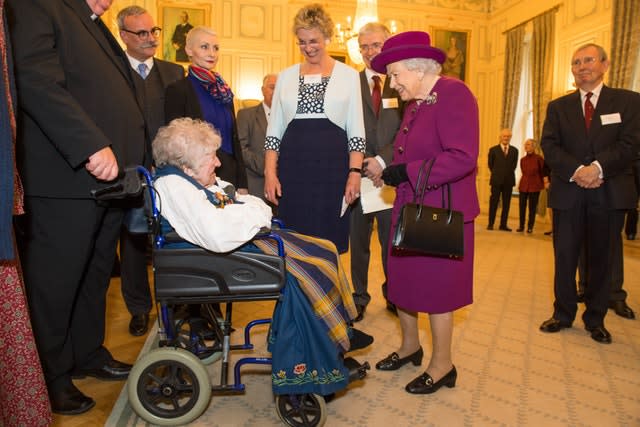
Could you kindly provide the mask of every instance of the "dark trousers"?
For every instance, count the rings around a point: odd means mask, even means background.
[[[621,217],[624,211],[608,209],[604,206],[597,204],[596,196],[591,201],[591,191],[585,191],[582,198],[574,208],[563,210],[553,209],[553,236],[555,265],[554,284],[554,317],[562,322],[570,323],[574,321],[577,310],[577,293],[575,280],[579,257],[583,246],[587,248],[585,259],[588,266],[587,280],[589,284],[586,288],[584,296],[586,309],[583,315],[583,320],[586,327],[603,326],[608,307],[613,259],[611,249],[615,235],[621,232]]]
[[[149,250],[149,239],[147,234],[135,234],[131,233],[124,227],[122,227],[120,237],[120,253],[121,291],[128,310],[133,315],[148,314],[151,310],[152,306],[147,267],[147,254]]]
[[[512,186],[502,185],[498,186],[492,185],[491,190],[489,212],[489,225],[493,226],[495,221],[499,201],[502,197],[502,209],[501,214],[500,227],[506,227],[508,218],[511,198],[513,188]]]
[[[362,210],[362,206],[359,199],[353,204],[350,220],[350,256],[352,280],[354,291],[354,300],[355,304],[365,306],[370,302],[371,298],[368,292],[368,271],[370,259],[370,243],[373,227],[374,217],[378,224],[378,238],[381,247],[382,263],[385,276],[385,281],[382,285],[386,284],[386,275],[387,255],[389,236],[391,224],[391,209],[364,214]]]
[[[625,301],[627,296],[626,290],[622,289],[624,280],[623,243],[621,233],[618,233],[613,236],[612,245],[610,249],[611,259],[610,291],[609,298],[609,302],[620,301]],[[589,266],[586,260],[587,248],[583,245],[580,255],[578,267],[578,292],[584,294],[588,286]],[[624,218],[624,213],[615,217],[620,223],[615,225],[615,229],[621,229]]]
[[[519,228],[522,229],[524,228],[527,203],[528,200],[529,211],[529,215],[527,227],[528,230],[532,230],[534,226],[536,217],[536,213],[539,197],[540,192],[519,192]]]
[[[70,373],[75,368],[98,368],[111,359],[111,353],[104,347],[106,295],[116,252],[117,241],[122,221],[122,210],[99,205],[96,201],[87,199],[65,199],[25,197],[26,214],[17,221],[20,254],[34,333],[48,388],[54,393],[71,385]]]
[[[638,209],[632,209],[627,211],[625,227],[625,236],[636,236],[637,232],[638,218]]]

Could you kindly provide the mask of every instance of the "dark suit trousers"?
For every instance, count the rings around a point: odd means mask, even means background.
[[[621,233],[616,233],[613,237],[610,251],[612,259],[610,281],[610,288],[609,301],[625,301],[627,295],[626,291],[622,289],[624,280],[623,243]],[[578,285],[578,291],[584,294],[585,290],[588,285],[589,270],[589,266],[586,261],[587,247],[583,245],[580,255],[578,267],[578,274],[579,278]],[[624,213],[615,216],[615,220],[620,222],[615,225],[615,229],[622,229],[622,223],[624,220]]]
[[[506,227],[508,218],[513,186],[502,185],[498,186],[492,185],[491,188],[489,215],[489,225],[494,225],[495,219],[500,198],[502,198],[502,206],[500,227]]]
[[[352,207],[352,211],[350,217],[350,255],[352,282],[354,289],[354,300],[355,304],[365,306],[370,302],[371,298],[368,292],[368,271],[370,259],[370,241],[373,228],[374,217],[378,224],[378,238],[381,248],[383,270],[386,278],[387,250],[391,225],[391,209],[370,213],[365,215],[362,210],[362,206],[359,198]]]
[[[586,327],[602,326],[608,307],[612,268],[614,260],[610,250],[614,242],[615,234],[621,232],[621,224],[620,217],[623,211],[612,210],[599,204],[595,197],[595,191],[585,189],[575,207],[565,210],[553,209],[553,235],[555,266],[554,283],[554,317],[562,322],[573,323],[577,310],[577,295],[575,279],[581,248],[586,244],[587,252],[585,258],[589,267],[587,280],[589,284],[584,293],[586,309],[583,315],[583,320]]]
[[[53,392],[68,386],[71,382],[70,373],[75,368],[96,368],[104,365],[112,356],[104,346],[106,297],[122,220],[122,209],[99,206],[95,201],[88,199],[65,199],[25,197],[26,215],[19,219],[20,253],[34,333],[48,388]]]
[[[628,237],[628,235],[637,235],[638,215],[638,209],[632,209],[627,212],[625,227],[625,233]]]
[[[129,312],[133,315],[148,314],[151,310],[152,306],[147,267],[147,262],[148,242],[149,238],[147,234],[135,234],[131,233],[124,227],[122,227],[120,237],[120,247],[121,289],[123,297]]]

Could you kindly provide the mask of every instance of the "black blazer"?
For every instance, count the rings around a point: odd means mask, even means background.
[[[518,149],[510,145],[506,157],[504,154],[501,144],[499,144],[490,148],[488,156],[488,166],[491,172],[490,183],[491,186],[500,186],[504,185],[513,187],[515,184],[515,171],[518,161]]]
[[[592,199],[612,209],[628,209],[636,207],[637,199],[632,168],[632,163],[640,149],[640,94],[622,89],[615,89],[603,86],[596,107],[589,131],[586,131],[579,90],[549,102],[540,143],[552,175],[549,199],[549,206],[555,209],[568,209],[574,206],[579,197],[586,191],[590,191]],[[598,189],[585,190],[569,180],[580,165],[588,165],[596,159],[603,168],[604,182]]]
[[[402,121],[404,103],[400,98],[399,94],[395,90],[390,88],[390,79],[385,79],[385,83],[382,89],[382,100],[396,98],[398,103],[398,108],[385,108],[381,104],[379,117],[376,117],[373,107],[369,83],[364,69],[360,74],[360,79],[366,140],[365,157],[373,157],[380,154],[387,166],[391,164],[393,152],[393,142],[398,129]]]
[[[14,52],[18,97],[18,128],[17,159],[26,195],[66,198],[88,198],[91,190],[102,185],[84,167],[89,156],[110,145],[120,166],[140,164],[143,158],[145,131],[144,119],[134,93],[129,64],[112,35],[110,40],[91,18],[92,13],[85,0],[10,0],[7,7]]]
[[[186,77],[183,79],[175,82],[167,87],[165,98],[165,119],[167,123],[176,118],[183,117],[190,117],[196,119],[203,119],[203,115],[200,104],[195,91],[190,80]],[[216,171],[217,176],[233,184],[238,188],[248,188],[248,183],[241,148],[239,141],[235,117],[235,110],[232,102],[228,107],[233,120],[232,131],[233,156],[218,150],[217,154],[222,164]]]

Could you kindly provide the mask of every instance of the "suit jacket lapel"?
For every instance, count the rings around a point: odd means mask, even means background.
[[[267,119],[265,110],[262,103],[260,103],[256,108],[256,120],[258,125],[258,129],[260,132],[260,134],[266,133],[267,123]]]
[[[571,94],[566,98],[567,104],[566,109],[570,127],[574,128],[577,134],[582,135],[586,141],[587,134],[583,109],[582,110],[581,98],[579,90],[577,90],[572,94]]]
[[[602,122],[600,117],[604,111],[611,111],[611,103],[613,102],[613,98],[611,96],[612,93],[607,86],[603,86],[601,91],[599,97],[592,119],[588,135],[589,140],[591,141],[595,140],[602,129]]]
[[[373,114],[374,112],[372,101],[371,92],[368,80],[366,75],[365,70],[360,72],[360,80],[361,86],[362,98],[366,107],[370,109]]]
[[[130,73],[128,69],[128,64],[125,64],[124,57],[124,52],[119,48],[121,54],[117,55],[112,45],[97,25],[98,24],[91,19],[91,11],[85,1],[71,0],[63,0],[78,16],[83,25],[86,27],[91,35],[98,43],[108,56],[116,65],[119,70],[127,80],[132,88],[133,90],[133,85]]]

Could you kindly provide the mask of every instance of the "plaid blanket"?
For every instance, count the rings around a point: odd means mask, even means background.
[[[345,352],[349,350],[348,322],[357,315],[351,289],[345,273],[341,266],[338,253],[334,244],[327,240],[283,230],[272,230],[284,240],[286,259],[286,269],[299,281],[299,285],[312,306],[314,312],[322,321],[327,328],[328,334],[332,341],[340,346]],[[271,239],[256,239],[251,242],[266,254],[277,254],[277,244]]]

